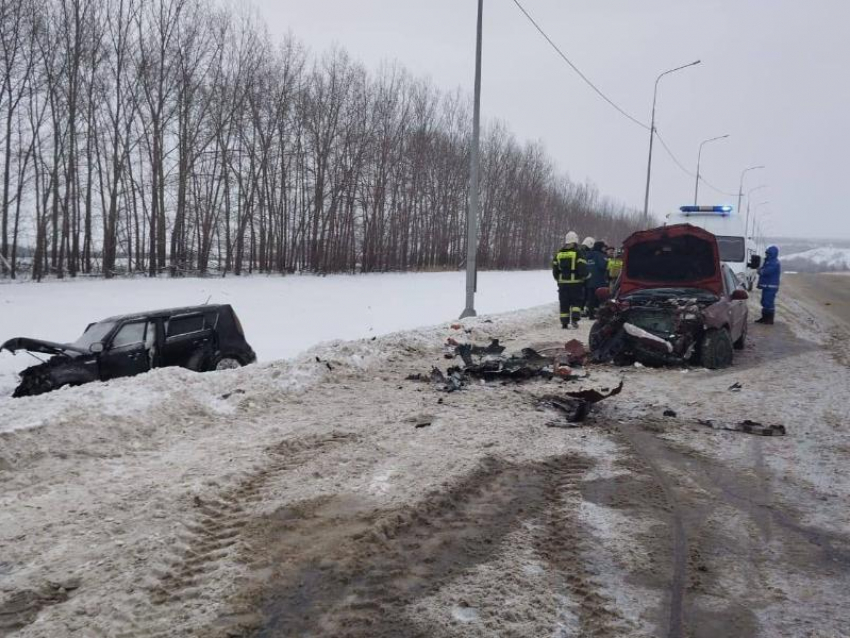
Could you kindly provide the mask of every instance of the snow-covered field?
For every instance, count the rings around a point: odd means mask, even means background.
[[[224,279],[176,279],[92,280],[41,283],[0,283],[0,342],[19,335],[66,343],[77,338],[89,323],[114,315],[146,310],[209,303],[232,303],[245,327],[246,334],[260,361],[273,361],[292,357],[323,341],[358,339],[457,319],[464,306],[465,282],[464,273],[425,273],[346,276],[232,277]],[[556,300],[556,290],[548,271],[480,272],[476,302],[478,312],[492,314],[540,305]],[[16,372],[36,362],[29,354],[0,353],[0,397],[8,396],[17,383]]]

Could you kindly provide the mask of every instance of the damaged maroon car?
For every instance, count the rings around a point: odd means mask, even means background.
[[[651,366],[698,364],[713,369],[728,367],[732,364],[734,349],[743,349],[746,340],[748,316],[747,301],[748,295],[731,270],[721,263],[716,238],[711,233],[689,224],[680,224],[635,233],[624,242],[624,264],[620,277],[611,290],[604,288],[598,291],[602,305],[590,336],[591,357],[598,362],[612,362],[625,365],[636,361]]]

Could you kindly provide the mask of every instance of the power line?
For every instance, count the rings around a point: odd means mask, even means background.
[[[612,107],[622,115],[645,130],[650,131],[650,127],[629,114],[606,95],[572,62],[524,7],[519,0],[511,0],[553,49],[587,85]],[[677,166],[690,177],[695,178],[695,174],[690,171],[682,164],[663,139],[656,125],[655,133],[665,151]],[[716,187],[700,176],[700,181],[713,190],[723,195],[731,197],[735,196]]]
[[[672,151],[666,143],[658,130],[656,126],[655,135],[668,155],[677,166],[681,170],[691,178],[696,178],[695,174],[685,167]],[[711,189],[722,195],[730,197],[734,197],[738,194],[730,193],[718,188],[709,182],[700,174],[699,180],[704,184]]]
[[[535,28],[555,51],[592,90],[622,115],[634,123],[646,130],[651,128],[631,115],[618,105],[606,95],[575,65],[549,36],[518,0],[512,0],[519,9]]]

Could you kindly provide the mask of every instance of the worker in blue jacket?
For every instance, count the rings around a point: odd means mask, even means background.
[[[608,286],[608,260],[606,254],[606,245],[604,241],[596,241],[592,249],[586,255],[588,275],[586,282],[586,302],[587,316],[591,319],[595,319],[597,310],[599,303],[596,292],[599,288]]]
[[[764,263],[758,271],[759,276],[758,287],[762,292],[761,298],[762,312],[761,318],[755,322],[770,325],[774,325],[775,309],[775,300],[780,287],[781,271],[781,264],[778,258],[779,250],[776,246],[770,246],[766,252],[766,257]]]

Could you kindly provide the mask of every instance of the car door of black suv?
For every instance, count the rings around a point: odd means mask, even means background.
[[[165,367],[171,366],[190,367],[196,366],[200,359],[213,352],[214,330],[208,326],[203,313],[170,317],[166,323],[165,330],[166,337],[162,353],[161,365]]]
[[[149,326],[148,321],[142,320],[125,323],[117,330],[106,350],[99,355],[100,378],[105,381],[114,378],[130,376],[146,372],[150,369],[149,350],[146,337]]]

